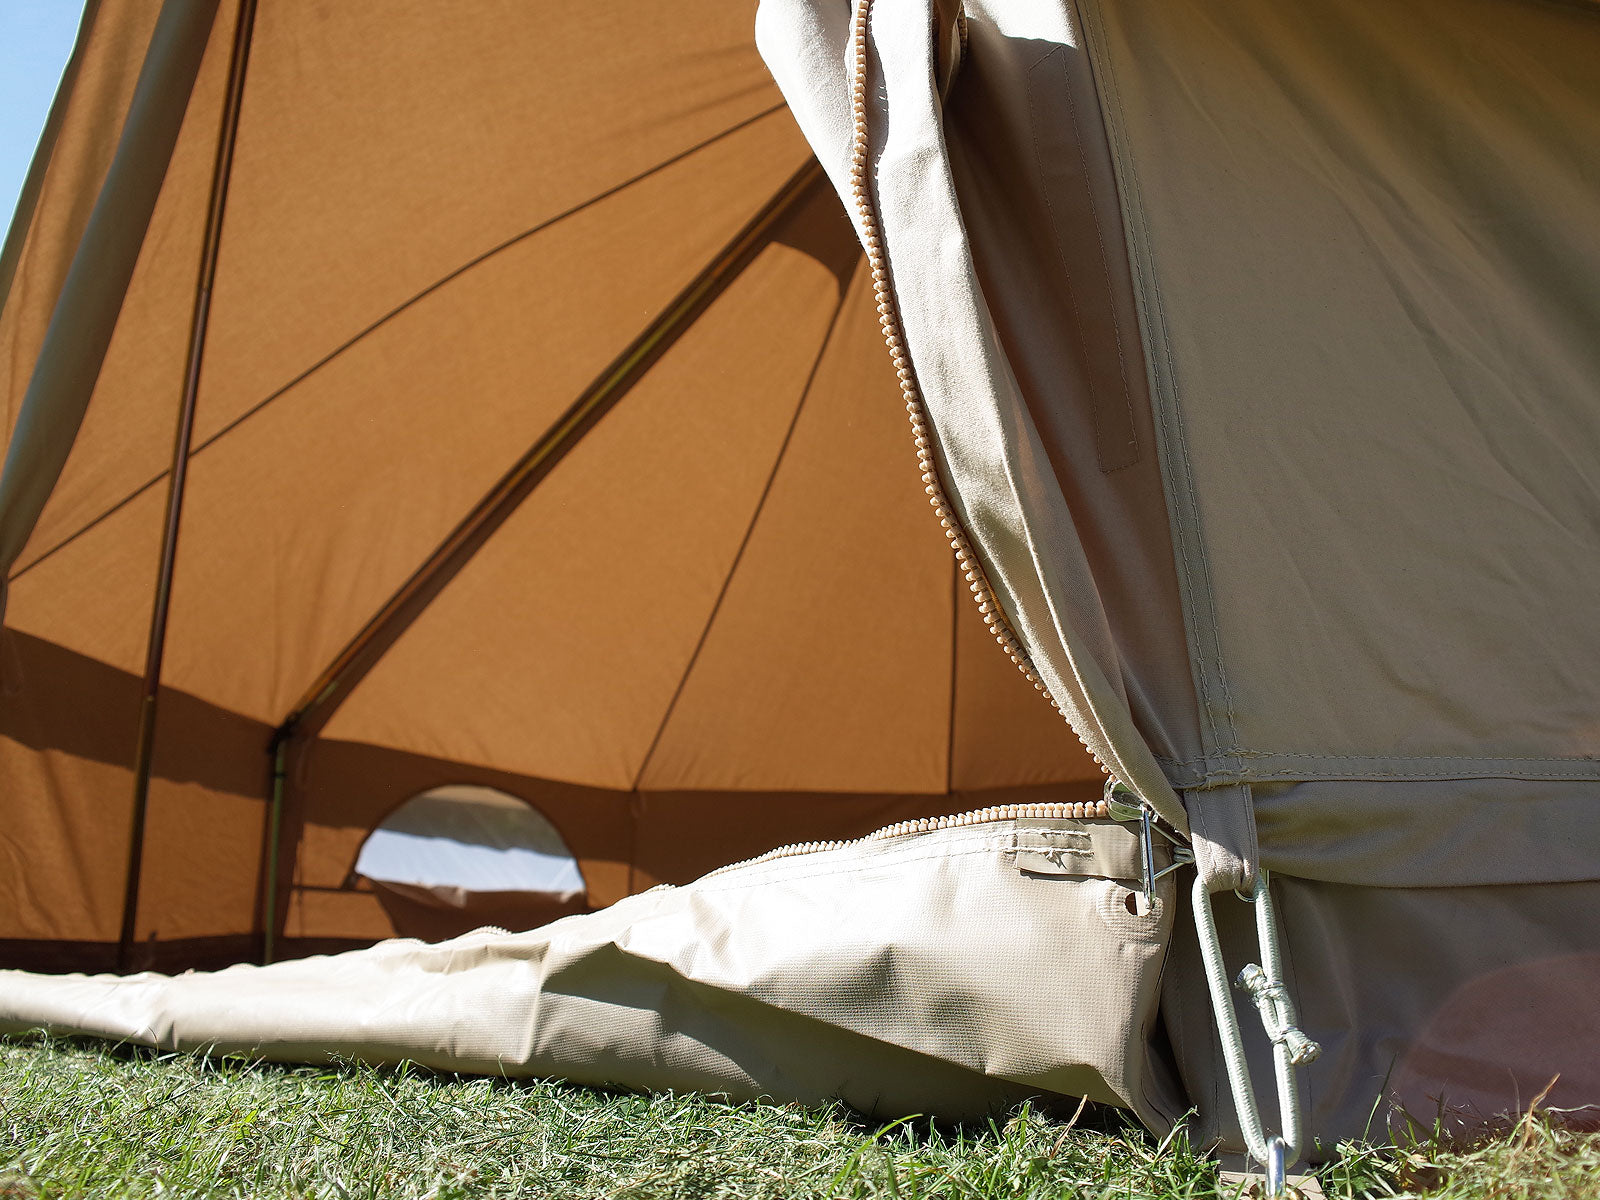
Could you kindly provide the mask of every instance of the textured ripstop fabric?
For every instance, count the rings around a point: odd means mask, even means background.
[[[933,64],[934,11],[926,0],[879,0],[871,10],[868,96],[873,185],[901,319],[933,429],[944,483],[1037,670],[1096,757],[1180,829],[1187,826],[1182,808],[1134,721],[1117,647],[1079,530],[1009,363],[975,276],[944,141]],[[852,64],[849,6],[800,0],[766,0],[757,17],[757,41],[814,149],[847,203],[853,124],[850,112]],[[1068,40],[1063,15],[1039,4],[1020,21],[1056,43]],[[1129,449],[1111,450],[1106,463],[1123,461]]]
[[[1340,1140],[1381,1140],[1412,1123],[1414,1133],[1431,1136],[1437,1120],[1448,1134],[1477,1132],[1497,1117],[1525,1109],[1534,1099],[1585,1127],[1600,1123],[1600,885],[1592,881],[1526,886],[1403,888],[1354,886],[1273,876],[1273,884],[1285,951],[1285,970],[1302,1029],[1324,1048],[1320,1059],[1299,1074],[1308,1129],[1317,1142],[1306,1153],[1313,1162],[1333,1157]],[[1226,1150],[1243,1152],[1203,976],[1191,913],[1182,906],[1163,983],[1162,1012],[1186,1093],[1197,1111],[1189,1132],[1198,1145],[1218,1139]],[[1258,958],[1257,936],[1250,907],[1223,893],[1213,901],[1227,963],[1232,971]],[[1272,1078],[1271,1050],[1248,997],[1234,996],[1252,1075],[1258,1082]]]
[[[1206,756],[1165,765],[1180,784],[1318,779],[1409,780],[1475,778],[1584,781],[1592,802],[1600,767],[1600,648],[1592,615],[1600,584],[1600,339],[1600,8],[1590,4],[1431,0],[1392,6],[1328,0],[1287,7],[1251,0],[1149,4],[1085,0],[1082,8],[1122,187],[1166,452],[1205,722]]]
[[[1105,867],[1123,874],[1137,859],[1137,833],[1112,823],[999,821],[857,844],[726,869],[682,888],[663,888],[520,935],[487,929],[436,945],[394,940],[363,951],[207,974],[49,977],[0,971],[0,1030],[42,1027],[180,1049],[238,1051],[289,1061],[325,1061],[334,1056],[502,1075],[556,1075],[584,1083],[681,1088],[811,1102],[837,1097],[879,1115],[981,1116],[1030,1093],[1080,1095],[1129,1107],[1158,1129],[1170,1126],[1184,1106],[1148,1045],[1173,903],[1170,879],[1149,915],[1134,915],[1123,883],[1094,875]]]

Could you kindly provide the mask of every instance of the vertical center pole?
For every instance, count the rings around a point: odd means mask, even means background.
[[[180,520],[193,432],[194,417],[229,180],[236,140],[257,0],[240,0],[229,70],[227,95],[217,146],[190,336],[179,418],[170,473],[162,548],[143,681],[134,774],[133,804],[127,873],[117,960],[118,970],[127,971],[137,930],[138,901],[156,724],[157,708]]]

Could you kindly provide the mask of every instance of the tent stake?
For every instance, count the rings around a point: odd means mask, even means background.
[[[118,971],[128,970],[137,926],[138,901],[156,724],[156,716],[177,544],[200,375],[231,167],[236,142],[245,76],[257,0],[240,0],[229,69],[228,90],[216,152],[179,417],[169,482],[161,557],[151,623],[143,682],[135,764],[129,856],[117,957]]]

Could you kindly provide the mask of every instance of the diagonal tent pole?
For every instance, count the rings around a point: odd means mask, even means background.
[[[240,0],[228,77],[228,87],[214,167],[177,432],[170,475],[160,565],[154,601],[143,682],[134,775],[133,808],[122,920],[117,955],[118,970],[127,971],[137,925],[138,903],[160,683],[176,553],[199,384],[223,222],[255,16],[256,0]]]
[[[705,310],[765,248],[782,222],[826,185],[820,165],[813,159],[796,172],[631,344],[593,380],[561,416],[473,508],[312,683],[271,738],[272,784],[264,842],[262,921],[264,962],[272,962],[277,919],[282,813],[291,741],[314,737],[372,667],[562,459],[680,338]]]

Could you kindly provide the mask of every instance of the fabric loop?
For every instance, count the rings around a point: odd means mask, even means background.
[[[1247,894],[1254,890],[1259,866],[1259,852],[1251,791],[1247,783],[1219,788],[1190,790],[1183,793],[1183,802],[1189,817],[1191,841],[1200,878],[1209,893],[1235,889]]]

